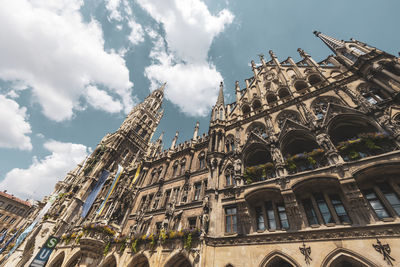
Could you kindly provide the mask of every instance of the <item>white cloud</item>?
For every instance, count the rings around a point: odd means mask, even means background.
[[[5,179],[0,182],[0,186],[1,190],[7,189],[9,191],[23,199],[28,198],[41,199],[46,195],[50,194],[54,188],[55,183],[60,180],[64,179],[68,171],[74,169],[78,163],[82,162],[83,160],[88,154],[90,152],[86,146],[80,144],[66,143],[55,141],[49,141],[44,144],[44,146],[51,154],[42,159],[33,158],[32,164],[26,169],[15,168],[6,174]]]
[[[110,13],[109,17],[110,21],[112,19],[119,21],[123,20],[122,19],[121,12],[120,14],[119,8],[121,1],[122,0],[107,0],[106,3],[106,8]]]
[[[131,94],[132,84],[129,80],[129,72],[122,57],[114,51],[106,52],[104,48],[104,41],[100,25],[94,19],[88,23],[84,23],[79,10],[84,1],[61,0],[55,1],[38,0],[34,1],[20,0],[3,0],[0,12],[0,36],[8,36],[0,41],[0,79],[11,81],[21,80],[27,85],[32,88],[34,97],[40,104],[45,115],[52,120],[59,121],[72,118],[74,109],[79,108],[79,99],[86,92],[85,88],[89,85],[103,84],[110,92],[117,94],[124,107],[124,112],[129,112],[133,104]]]
[[[138,3],[156,20],[164,25],[166,33],[166,40],[168,44],[168,48],[179,56],[178,57],[190,62],[201,62],[207,59],[208,51],[215,36],[222,32],[227,24],[232,23],[234,17],[232,13],[224,8],[217,16],[213,16],[209,11],[206,5],[201,0],[165,0],[161,1],[155,0],[138,0]]]
[[[160,87],[160,81],[167,81],[166,97],[179,107],[182,112],[194,116],[205,116],[209,111],[209,107],[215,104],[216,99],[217,87],[218,82],[222,80],[220,73],[216,70],[214,66],[206,62],[200,63],[174,63],[175,59],[172,55],[168,55],[163,47],[163,41],[161,37],[157,42],[156,48],[152,51],[151,56],[157,60],[159,64],[153,64],[145,69],[146,76],[150,79],[152,88]]]
[[[205,116],[217,98],[219,83],[223,78],[212,63],[208,62],[208,52],[214,38],[223,31],[226,25],[232,23],[234,17],[232,13],[225,9],[214,16],[210,13],[206,5],[201,0],[167,0],[163,1],[151,0],[138,0],[139,4],[155,19],[164,25],[166,34],[165,39],[167,47],[165,47],[164,41],[161,37],[157,38],[152,30],[146,29],[150,37],[155,39],[155,45],[151,53],[153,64],[145,69],[145,73],[151,82],[152,89],[167,81],[166,98],[175,104],[186,114],[194,116]]]
[[[129,19],[128,25],[131,29],[131,32],[128,38],[130,42],[134,45],[136,45],[144,41],[144,31],[142,26],[134,21],[132,18],[130,21]]]
[[[93,86],[88,86],[87,89],[87,99],[88,103],[92,105],[95,108],[103,110],[110,113],[114,113],[119,112],[122,110],[122,106],[120,102],[116,101],[114,101],[110,95],[106,92],[102,90],[99,90],[97,87]]]
[[[31,150],[32,148],[31,140],[28,134],[32,133],[30,125],[27,121],[26,107],[20,107],[18,103],[13,100],[0,95],[0,107],[2,107],[0,114],[0,147],[7,148],[16,148],[22,150]]]

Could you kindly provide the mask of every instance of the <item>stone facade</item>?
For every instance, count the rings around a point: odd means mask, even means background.
[[[400,89],[400,59],[356,40],[341,41],[318,32],[314,32],[335,53],[319,63],[301,49],[297,49],[303,60],[296,63],[290,58],[280,62],[271,50],[268,63],[261,54],[259,65],[252,61],[252,77],[245,80],[247,86],[243,89],[236,83],[236,102],[225,105],[222,82],[216,104],[212,109],[208,135],[199,136],[197,123],[191,140],[177,144],[178,132],[168,150],[162,150],[162,135],[154,142],[149,142],[162,116],[161,107],[165,85],[153,92],[129,114],[118,131],[105,136],[88,160],[67,175],[64,181],[58,183],[55,192],[59,197],[39,227],[6,262],[6,266],[26,266],[49,235],[61,237],[61,241],[52,255],[47,266],[127,266],[131,267],[162,266],[236,266],[330,266],[395,266],[400,260],[400,141],[400,107],[398,93]],[[85,218],[81,218],[83,204],[99,179],[102,170],[108,170],[110,174]],[[114,190],[110,190],[119,164],[125,168]],[[34,243],[34,250],[27,257],[26,245],[29,241]]]

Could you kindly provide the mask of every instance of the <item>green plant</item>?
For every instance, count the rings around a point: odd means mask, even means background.
[[[184,248],[188,250],[191,249],[192,245],[192,235],[190,232],[186,237],[184,241]]]
[[[131,244],[131,249],[132,253],[136,253],[137,252],[137,248],[138,242],[139,239],[135,239]]]
[[[104,256],[107,255],[108,251],[109,251],[111,242],[109,240],[105,247],[103,253]]]

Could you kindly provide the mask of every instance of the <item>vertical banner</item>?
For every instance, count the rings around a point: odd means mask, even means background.
[[[136,171],[134,178],[131,183],[129,187],[129,189],[133,189],[132,188],[136,181],[139,176],[141,168],[141,167],[140,163]]]
[[[97,196],[104,184],[109,175],[109,173],[107,170],[103,170],[98,181],[97,182],[95,186],[87,198],[83,206],[81,217],[84,218],[86,217],[89,211]]]
[[[101,215],[105,206],[110,196],[114,190],[119,179],[122,173],[123,169],[123,167],[122,166],[118,164],[118,169],[116,175],[112,184],[106,196],[106,197],[100,206],[97,212],[98,215]]]
[[[0,250],[0,254],[5,251],[8,246],[15,238],[20,231],[22,227],[21,227],[13,236],[9,238],[2,248]]]
[[[59,241],[59,238],[52,236],[50,236],[47,240],[43,247],[41,248],[36,256],[29,266],[30,267],[44,267],[46,264],[49,258],[55,247]]]
[[[15,244],[13,248],[11,249],[5,258],[6,259],[8,259],[11,255],[18,247],[24,240],[29,233],[33,230],[36,225],[40,220],[48,211],[56,199],[58,194],[52,194],[49,198],[48,202],[46,204],[43,208],[39,213],[35,219],[31,224],[30,226],[25,229],[17,239]]]
[[[0,238],[0,244],[4,242],[2,241],[4,241],[8,231],[7,229],[2,235]]]

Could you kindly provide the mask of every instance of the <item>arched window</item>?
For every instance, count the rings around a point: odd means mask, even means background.
[[[251,110],[249,105],[245,104],[247,105],[243,105],[242,110],[243,114],[247,114],[250,113]]]
[[[153,122],[152,120],[149,120],[147,124],[149,125],[147,126],[151,126]]]
[[[225,143],[226,148],[226,152],[231,152],[235,150],[234,138],[231,134],[227,136],[226,141],[226,145]]]
[[[178,165],[179,165],[178,161],[175,161],[172,167],[172,177],[176,177],[177,175]]]
[[[308,79],[309,83],[313,86],[321,82],[322,80],[320,76],[320,75],[317,74],[313,74],[309,76]]]
[[[180,175],[184,175],[185,173],[186,161],[185,157],[184,159],[182,159],[180,163],[181,167],[180,170]]]
[[[226,169],[225,174],[225,186],[227,187],[234,186],[235,184],[234,174],[234,170],[232,166],[228,166]]]
[[[299,113],[295,111],[291,110],[285,110],[283,111],[277,115],[276,121],[280,130],[283,126],[284,122],[288,119],[301,124],[301,118]]]
[[[289,92],[288,88],[281,88],[278,92],[279,98],[282,99],[283,99],[290,96],[290,92]]]
[[[199,156],[199,169],[201,169],[205,168],[206,164],[204,163],[206,163],[205,159],[205,155],[204,151],[200,153]]]
[[[278,100],[275,94],[271,93],[266,96],[266,101],[267,99],[268,104],[270,104],[274,103]]]
[[[266,128],[264,124],[260,122],[254,122],[248,127],[246,131],[247,133],[248,134],[252,132],[262,137],[266,138]]]
[[[261,102],[258,100],[254,100],[253,105],[253,110],[257,110],[261,108]]]
[[[323,119],[328,108],[329,103],[339,104],[339,105],[343,103],[337,98],[332,96],[322,96],[317,98],[312,102],[311,107],[311,108],[318,119]]]
[[[295,89],[298,91],[300,91],[308,87],[307,83],[304,81],[297,81],[294,85]]]
[[[143,121],[146,121],[147,119],[147,115],[145,113],[142,118]]]
[[[222,120],[223,120],[223,108],[220,108],[219,113],[219,119]]]

